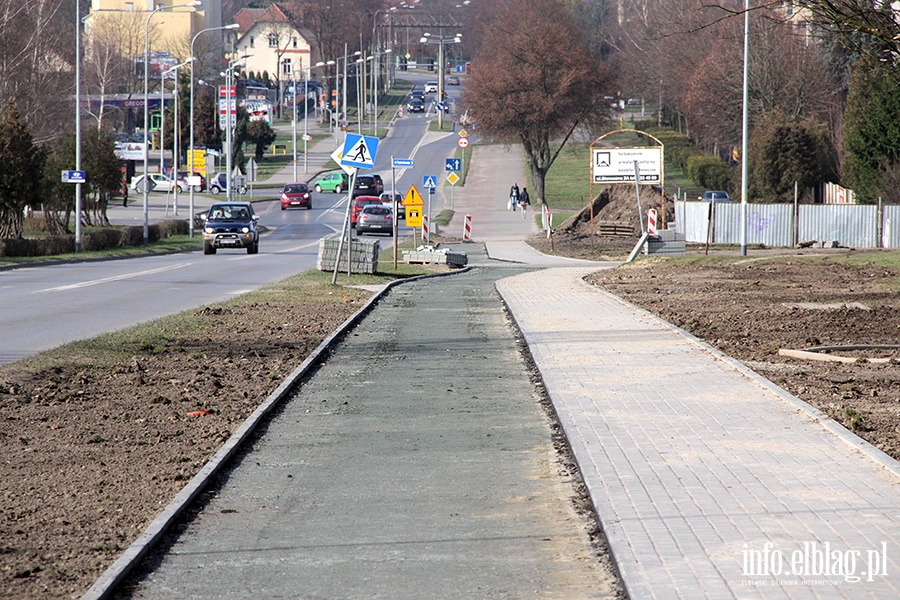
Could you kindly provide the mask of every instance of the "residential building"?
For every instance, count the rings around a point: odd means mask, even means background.
[[[311,65],[312,55],[311,44],[301,31],[303,3],[297,2],[275,2],[267,8],[253,9],[246,8],[238,11],[234,19],[239,25],[239,35],[236,46],[237,56],[250,55],[245,60],[245,72],[251,72],[255,74],[268,74],[270,80],[278,84],[280,93],[293,78],[300,82],[305,76],[305,69]]]

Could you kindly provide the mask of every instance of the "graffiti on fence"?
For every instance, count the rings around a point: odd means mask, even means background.
[[[752,213],[748,224],[751,229],[760,232],[765,231],[776,222],[777,216],[773,213],[765,215],[757,211]]]

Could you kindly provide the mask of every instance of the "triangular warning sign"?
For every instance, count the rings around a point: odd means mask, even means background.
[[[412,185],[403,199],[402,204],[404,207],[413,206],[420,206],[424,205],[424,201],[416,188]]]

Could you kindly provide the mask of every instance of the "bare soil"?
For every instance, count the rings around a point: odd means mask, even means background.
[[[299,279],[278,293],[201,309],[136,334],[134,340],[71,345],[33,360],[0,367],[0,598],[78,598],[283,379],[370,295],[362,290],[348,290],[340,298]],[[846,351],[839,354],[889,359],[881,364],[867,359],[851,364],[799,360],[778,355],[779,348],[900,343],[900,269],[882,265],[884,254],[836,250],[772,251],[753,249],[749,258],[727,250],[711,260],[642,259],[631,265],[591,275],[590,282],[622,297],[705,340],[826,413],[894,458],[900,458],[900,355],[895,351]],[[617,193],[595,203],[593,219],[587,210],[556,229],[552,241],[539,236],[529,241],[542,251],[583,258],[623,258],[637,242],[637,236],[591,236],[591,228],[601,222],[629,223],[639,232],[634,197]],[[648,196],[643,207],[654,205]]]
[[[265,298],[203,308],[139,331],[132,339],[76,344],[0,369],[0,594],[2,598],[79,598],[275,388],[329,335],[367,300],[371,292],[347,288],[338,295],[322,291],[326,287],[300,280],[260,294]]]

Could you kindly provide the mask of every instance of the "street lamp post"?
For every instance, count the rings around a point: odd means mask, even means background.
[[[76,140],[75,170],[81,171],[81,103],[80,80],[80,56],[81,52],[80,48],[81,28],[80,6],[76,2],[76,53],[75,60],[76,66],[75,71],[76,97],[75,118]],[[82,230],[81,225],[82,195],[81,183],[75,183],[75,216],[76,220],[75,225],[75,249],[76,253],[82,252]]]
[[[243,60],[250,57],[249,53],[229,61],[228,68],[225,73],[226,79],[226,101],[225,130],[226,136],[226,176],[227,200],[231,202],[233,198],[232,171],[232,156],[233,150],[231,112],[232,114],[232,104],[236,102],[236,94],[232,93],[234,74],[235,69],[244,67]]]
[[[174,215],[177,216],[178,196],[179,188],[177,184],[178,162],[178,132],[179,128],[178,115],[178,101],[177,97],[178,83],[178,69],[194,61],[194,57],[190,59],[167,69],[161,73],[160,94],[160,108],[162,119],[160,142],[160,173],[165,174],[164,162],[165,148],[164,141],[165,119],[165,108],[164,104],[165,84],[166,75],[175,72],[173,136],[174,134],[173,147],[173,181],[175,185],[173,189],[174,199]]]
[[[203,4],[198,0],[184,4],[159,6],[150,12],[146,20],[145,27],[144,72],[144,144],[143,148],[144,156],[143,165],[144,169],[143,190],[143,243],[145,247],[149,244],[149,119],[149,52],[150,48],[149,31],[150,22],[153,16],[158,12],[169,9],[196,7]]]
[[[239,28],[239,24],[235,23],[226,26],[203,29],[193,36],[190,49],[192,60],[190,70],[190,138],[188,158],[189,171],[189,175],[193,177],[194,167],[194,69],[193,65],[194,53],[194,43],[201,34],[211,31],[220,30],[231,30]],[[192,238],[194,234],[194,186],[189,186],[189,234]]]
[[[439,44],[439,56],[438,60],[439,64],[438,89],[438,103],[443,107],[444,91],[444,45],[450,43],[461,43],[461,34],[457,33],[453,38],[443,36],[435,37],[426,32],[420,40],[420,43]],[[443,109],[438,108],[438,126],[441,131],[443,127]]]
[[[304,173],[308,173],[308,143],[309,139],[308,128],[308,113],[309,91],[309,81],[312,68],[325,66],[327,63],[321,61],[313,65],[308,66],[306,70],[305,95],[304,100],[304,133],[303,137],[304,143]],[[296,150],[296,135],[295,133],[294,146]],[[295,120],[296,118],[296,104],[295,106]],[[295,90],[295,100],[296,98],[296,88]]]

